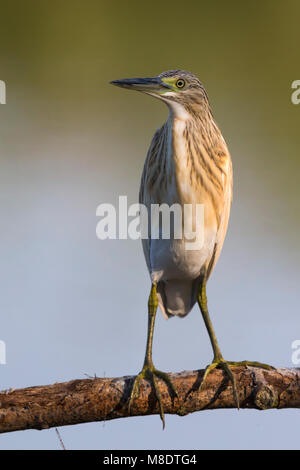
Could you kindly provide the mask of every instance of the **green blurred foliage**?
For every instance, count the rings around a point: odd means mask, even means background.
[[[107,83],[113,79],[136,76],[151,76],[171,68],[184,68],[197,74],[207,88],[215,114],[231,150],[237,176],[246,168],[252,179],[247,189],[239,188],[245,200],[251,198],[251,191],[261,191],[261,197],[272,198],[290,210],[287,221],[299,212],[299,140],[300,106],[291,105],[291,82],[300,78],[299,61],[299,24],[300,2],[296,0],[197,1],[143,2],[133,0],[129,2],[108,2],[92,0],[0,0],[1,19],[0,44],[1,79],[7,82],[8,103],[14,111],[14,118],[25,131],[30,121],[38,122],[42,133],[66,132],[71,129],[79,133],[109,134],[112,138],[133,140],[148,143],[155,129],[165,117],[166,111],[155,100],[112,87]],[[141,161],[141,156],[135,153],[130,162]],[[0,117],[5,120],[8,111],[1,108]]]

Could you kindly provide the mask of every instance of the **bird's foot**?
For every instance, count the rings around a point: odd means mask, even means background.
[[[267,364],[262,363],[254,361],[246,361],[248,360],[237,362],[231,361],[227,361],[223,357],[219,358],[214,358],[213,362],[206,368],[199,390],[200,392],[210,372],[216,368],[222,368],[227,376],[228,376],[232,384],[234,399],[237,407],[239,410],[239,404],[238,389],[235,377],[232,372],[231,367],[242,366],[250,366],[255,367],[262,368],[266,370],[272,370],[275,368]]]
[[[143,367],[142,371],[135,378],[130,397],[129,406],[128,405],[129,415],[134,400],[138,395],[140,381],[143,379],[147,379],[153,384],[157,400],[159,405],[160,417],[162,421],[164,430],[165,424],[165,418],[161,394],[157,380],[158,377],[163,380],[171,391],[173,395],[178,398],[178,394],[174,385],[167,373],[161,371],[156,369],[153,364],[148,364],[146,363]]]
[[[251,361],[243,360],[245,361],[240,361],[236,362],[232,361],[227,361],[227,363],[231,366],[248,366],[260,368],[267,370],[273,370],[275,369],[273,366],[255,361]]]

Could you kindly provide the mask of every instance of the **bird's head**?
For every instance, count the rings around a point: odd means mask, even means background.
[[[182,70],[172,70],[162,73],[156,77],[150,78],[136,78],[111,81],[111,84],[121,87],[142,92],[160,99],[165,102],[177,117],[184,117],[186,113],[194,115],[210,109],[207,95],[203,86],[197,77],[190,72]]]

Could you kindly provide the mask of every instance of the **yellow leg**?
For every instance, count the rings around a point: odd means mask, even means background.
[[[160,390],[157,381],[157,377],[163,379],[172,391],[174,395],[178,397],[177,392],[172,382],[167,373],[158,370],[154,367],[152,359],[152,349],[154,329],[155,319],[158,305],[156,284],[153,282],[148,303],[148,326],[147,343],[144,364],[142,370],[135,379],[131,393],[129,404],[129,414],[134,400],[138,396],[139,384],[142,379],[147,379],[151,381],[154,387],[157,399],[159,404],[160,415],[163,425],[163,429],[165,426],[165,419]]]
[[[212,363],[206,368],[203,379],[201,384],[200,389],[201,390],[205,382],[207,377],[212,370],[218,367],[223,369],[228,376],[232,384],[233,390],[233,394],[238,409],[239,407],[239,403],[238,390],[236,380],[231,370],[231,366],[249,366],[258,367],[269,370],[274,369],[272,366],[258,362],[252,361],[243,361],[239,362],[227,361],[223,358],[221,351],[219,347],[209,314],[207,305],[206,286],[206,282],[205,278],[200,286],[198,297],[198,303],[209,335],[213,350],[214,355]]]

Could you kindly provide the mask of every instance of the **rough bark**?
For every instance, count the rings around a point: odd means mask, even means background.
[[[41,429],[128,417],[128,400],[134,377],[129,376],[118,378],[97,378],[74,380],[68,382],[0,392],[0,433],[29,429]],[[233,369],[238,385],[241,408],[252,408],[262,410],[273,408],[300,408],[300,369],[276,369],[268,371],[252,367],[239,367]],[[208,377],[204,387],[200,393],[199,388],[204,371],[190,371],[170,374],[178,392],[179,399],[171,397],[168,388],[160,379],[159,383],[165,412],[182,416],[193,412],[207,409],[230,408],[235,408],[231,385],[221,370],[215,369]],[[159,413],[153,388],[148,381],[144,380],[140,384],[139,395],[131,409],[131,416],[138,416],[155,414]]]

